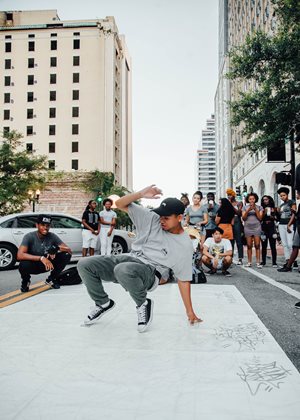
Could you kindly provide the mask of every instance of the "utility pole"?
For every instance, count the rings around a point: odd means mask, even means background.
[[[295,164],[295,141],[294,136],[295,132],[295,128],[293,127],[290,131],[290,157],[291,171],[290,169],[291,177],[291,185],[292,199],[294,200],[296,199],[295,184],[295,171],[296,173]]]

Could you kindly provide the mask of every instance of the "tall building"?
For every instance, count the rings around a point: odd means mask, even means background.
[[[260,195],[267,194],[277,198],[276,192],[278,187],[275,180],[275,174],[283,170],[289,170],[289,164],[275,162],[271,163],[267,162],[266,150],[252,154],[245,148],[239,148],[248,141],[242,134],[243,126],[235,127],[230,127],[230,116],[227,104],[230,100],[234,101],[238,99],[239,91],[245,91],[256,88],[252,82],[239,83],[235,81],[229,81],[224,76],[230,67],[229,59],[226,53],[233,47],[243,44],[247,35],[258,29],[271,34],[276,30],[276,18],[271,0],[248,0],[244,1],[226,0],[219,0],[219,80],[215,98],[216,130],[218,177],[217,180],[217,191],[224,193],[227,186],[247,186],[248,191],[254,191]]]
[[[60,21],[56,10],[36,10],[34,11],[0,11],[0,36],[3,62],[0,71],[0,95],[2,99],[1,128],[4,132],[15,130],[23,133],[26,149],[38,154],[47,155],[50,169],[69,172],[76,171],[82,172],[97,170],[114,173],[116,182],[132,190],[132,138],[131,115],[131,61],[124,37],[119,34],[114,18],[68,21]]]
[[[202,131],[201,139],[199,144],[199,148],[197,151],[197,168],[196,172],[197,176],[196,185],[196,189],[202,192],[204,197],[209,192],[216,192],[216,168],[215,147],[216,149],[215,140],[215,119],[214,115],[211,115],[211,118],[206,120],[206,129]]]

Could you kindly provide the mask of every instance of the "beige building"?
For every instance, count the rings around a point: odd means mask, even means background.
[[[271,0],[247,0],[243,1],[229,0],[219,0],[219,80],[215,100],[216,128],[217,160],[218,171],[217,182],[217,190],[219,194],[223,194],[228,186],[240,186],[243,191],[243,184],[247,185],[248,191],[255,191],[259,195],[268,194],[277,199],[275,176],[277,172],[290,169],[289,163],[267,162],[266,150],[251,154],[246,148],[236,149],[250,140],[242,135],[242,126],[233,128],[230,124],[230,115],[227,102],[238,98],[238,92],[256,88],[252,82],[245,82],[241,84],[234,81],[230,81],[225,77],[230,65],[227,53],[233,47],[243,44],[247,35],[255,30],[259,29],[272,35],[276,29],[276,17]],[[289,149],[287,146],[287,162],[290,157]]]
[[[0,12],[0,34],[2,58],[0,85],[0,95],[2,99],[1,126],[2,131],[15,130],[23,133],[27,150],[48,156],[49,168],[59,171],[91,171],[96,169],[113,172],[117,183],[132,190],[132,147],[131,106],[131,61],[124,37],[119,35],[117,26],[113,17],[103,19],[72,21],[60,21],[56,10],[8,11]]]

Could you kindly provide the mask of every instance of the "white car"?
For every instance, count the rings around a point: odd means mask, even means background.
[[[20,245],[25,234],[32,231],[36,230],[36,220],[39,213],[18,213],[0,217],[0,271],[10,269],[15,265],[16,261],[17,250]],[[81,220],[73,216],[65,214],[46,212],[51,215],[52,221],[50,231],[58,235],[62,241],[70,247],[73,253],[72,258],[77,259],[81,256],[82,250],[82,225]],[[117,255],[123,253],[129,252],[135,235],[124,230],[115,229],[112,246],[112,254]],[[99,250],[99,240],[96,251]]]

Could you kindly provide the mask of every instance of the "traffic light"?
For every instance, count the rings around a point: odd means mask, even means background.
[[[247,196],[247,186],[244,182],[243,187],[243,196]]]
[[[96,199],[97,203],[101,203],[102,201],[102,196],[98,195]]]
[[[236,192],[237,196],[240,196],[241,194],[241,187],[239,186],[236,187]]]

